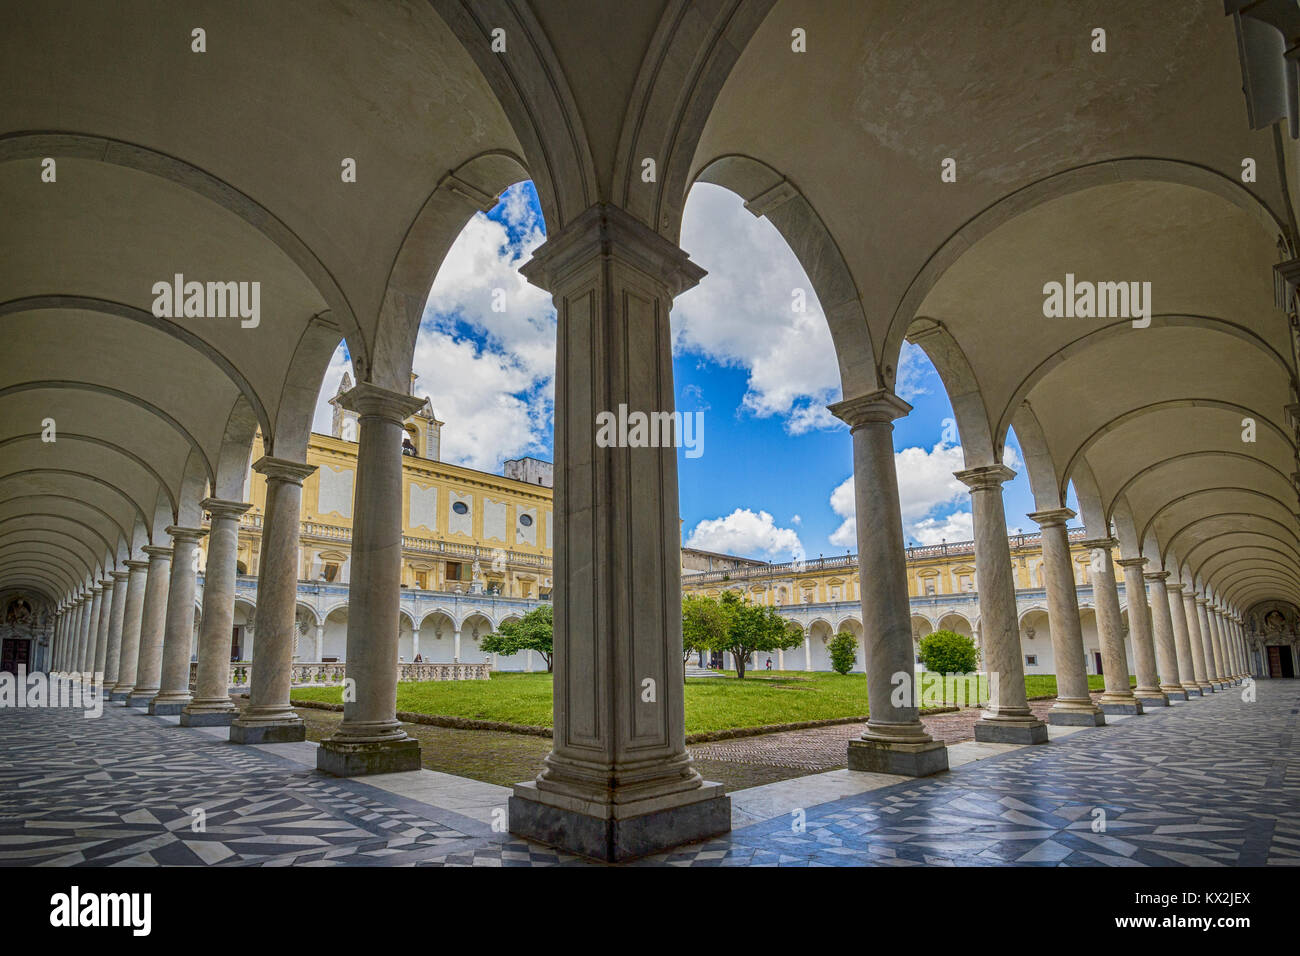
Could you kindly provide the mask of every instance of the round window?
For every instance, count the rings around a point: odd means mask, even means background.
[[[533,518],[527,514],[521,514],[519,518],[519,522],[522,526],[527,527],[531,526],[533,523]]]
[[[463,515],[467,513],[469,509],[467,503],[460,501],[458,501],[452,504],[452,509],[455,513]]]

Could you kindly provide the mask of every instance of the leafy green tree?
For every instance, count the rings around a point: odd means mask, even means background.
[[[548,673],[552,671],[553,661],[553,606],[545,603],[529,612],[521,620],[502,622],[498,631],[485,636],[480,643],[480,649],[485,652],[512,655],[523,650],[532,650],[541,654],[546,664]]]
[[[728,618],[728,629],[720,645],[715,645],[712,649],[730,652],[735,662],[737,677],[744,679],[746,659],[754,652],[769,652],[794,648],[802,644],[802,634],[796,624],[781,617],[775,608],[751,603],[735,591],[725,591],[719,601]]]
[[[848,674],[856,662],[857,658],[857,641],[853,634],[842,630],[827,643],[833,670],[841,675]]]
[[[721,644],[726,635],[729,624],[727,613],[717,600],[702,595],[691,595],[683,598],[682,609],[683,656],[684,662],[699,651],[709,651]]]
[[[921,640],[919,648],[919,655],[927,670],[946,676],[950,674],[965,674],[976,671],[978,656],[973,639],[951,631],[942,630],[933,632]]]

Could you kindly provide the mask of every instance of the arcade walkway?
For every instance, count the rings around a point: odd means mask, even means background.
[[[1127,866],[1300,865],[1300,762],[1294,746],[1300,711],[1300,681],[1258,683],[1256,702],[1242,701],[1242,687],[1092,729],[1069,729],[1047,746],[957,745],[983,757],[923,781],[840,770],[733,793],[735,830],[726,838],[694,844],[641,861],[642,865],[1112,865]],[[0,865],[547,865],[582,861],[493,830],[494,815],[504,811],[507,789],[423,770],[351,781],[317,773],[313,743],[235,746],[225,741],[225,728],[180,728],[175,721],[110,704],[101,719],[87,720],[76,710],[0,710]],[[804,804],[805,832],[792,832],[792,811]],[[202,807],[206,817],[204,831],[194,833],[192,810]],[[1093,832],[1098,807],[1105,813],[1105,832]]]

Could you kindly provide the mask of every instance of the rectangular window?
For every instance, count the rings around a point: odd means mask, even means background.
[[[324,579],[328,582],[332,582],[337,579],[339,572],[339,564],[330,562],[324,565],[323,573]]]
[[[448,561],[445,565],[446,569],[446,574],[445,576],[447,581],[458,581],[462,580],[462,572],[465,566],[461,563]]]
[[[1026,655],[1025,660],[1026,666],[1037,666],[1037,655]]]

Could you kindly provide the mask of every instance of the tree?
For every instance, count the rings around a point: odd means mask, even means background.
[[[722,643],[728,628],[727,614],[718,601],[704,596],[691,595],[683,598],[682,609],[683,657],[684,662],[697,652],[710,650]]]
[[[856,662],[857,646],[857,640],[851,632],[841,631],[828,642],[828,649],[833,670],[841,675],[848,674]]]
[[[735,591],[726,591],[722,596],[720,603],[727,617],[728,627],[720,645],[715,645],[713,649],[731,652],[734,659],[738,678],[744,679],[746,659],[754,652],[767,652],[794,648],[802,643],[802,634],[796,624],[781,617],[774,607],[753,604]]]
[[[967,674],[976,670],[978,655],[972,638],[950,631],[942,630],[931,633],[920,641],[919,656],[927,669],[945,676],[949,674]]]
[[[552,672],[553,658],[553,606],[545,603],[529,612],[521,620],[502,622],[498,631],[485,636],[480,643],[480,649],[485,652],[512,655],[523,650],[532,650],[540,653],[545,661],[548,673]]]

